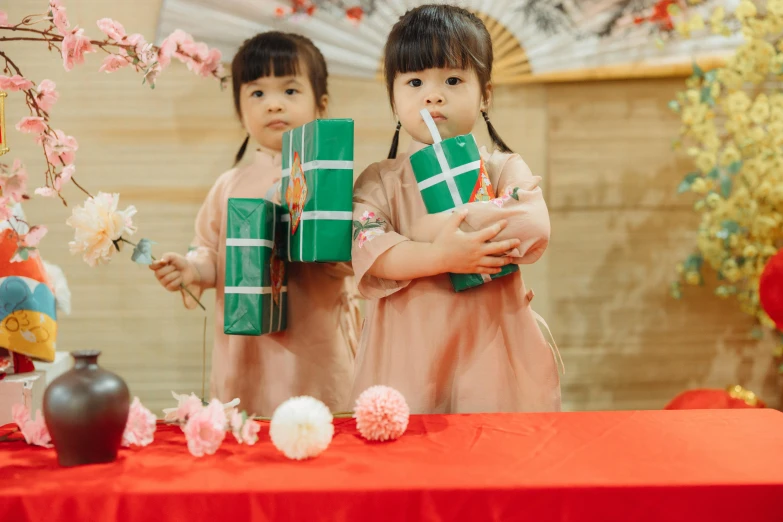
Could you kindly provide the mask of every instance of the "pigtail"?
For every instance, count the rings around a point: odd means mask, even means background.
[[[505,143],[499,135],[491,123],[487,111],[481,111],[483,117],[486,123],[487,127],[488,133],[492,141],[497,147],[500,151],[505,153],[509,153],[513,152]]]
[[[401,122],[398,121],[395,132],[392,142],[388,157],[388,159],[395,159],[397,155],[398,146],[399,142],[399,138],[401,126]]]
[[[234,166],[236,166],[242,159],[246,151],[249,142],[249,138],[250,136],[248,135],[243,142],[237,153],[235,157],[235,161]]]

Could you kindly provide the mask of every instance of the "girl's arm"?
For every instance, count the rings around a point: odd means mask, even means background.
[[[501,254],[516,247],[520,241],[512,238],[503,241],[489,242],[507,226],[507,222],[501,221],[477,232],[466,233],[460,230],[460,225],[468,214],[465,210],[452,213],[432,243],[408,241],[397,244],[381,255],[367,272],[376,277],[394,280],[407,280],[447,273],[472,273],[495,274],[504,266],[510,263],[512,259]]]
[[[489,175],[498,197],[488,202],[473,202],[459,208],[468,210],[468,214],[462,226],[463,231],[477,231],[501,220],[508,220],[508,227],[496,236],[492,241],[501,241],[512,237],[520,240],[519,248],[508,254],[514,256],[514,264],[529,264],[539,259],[547,247],[550,233],[550,223],[547,208],[539,185],[540,177],[533,176],[529,168],[518,155],[495,152],[491,156],[482,149],[482,155]],[[432,241],[448,218],[446,215],[436,214],[423,217],[414,227],[414,235],[417,240]]]
[[[217,262],[220,249],[220,227],[224,218],[226,198],[225,190],[228,172],[217,181],[208,194],[197,215],[195,223],[195,235],[188,252],[184,257],[187,264],[181,272],[189,276],[190,281],[185,281],[186,288],[199,300],[205,289],[215,288],[217,279]],[[182,291],[183,302],[188,309],[196,308],[197,304],[186,292]],[[192,273],[187,274],[190,269]]]
[[[474,233],[466,233],[457,229],[465,218],[464,213],[455,213],[441,232],[432,242],[415,242],[397,232],[391,218],[392,212],[381,178],[378,164],[373,164],[358,179],[354,188],[354,225],[352,261],[359,291],[367,299],[379,299],[392,294],[408,286],[413,279],[435,275],[451,271],[466,273],[494,273],[511,260],[494,256],[498,253],[513,248],[518,243],[511,238],[507,243],[489,244],[484,243],[498,234],[506,223],[497,223],[485,230]]]

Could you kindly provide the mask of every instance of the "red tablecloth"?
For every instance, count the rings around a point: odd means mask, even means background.
[[[439,416],[414,416],[404,437],[393,443],[368,443],[359,438],[352,420],[336,420],[336,435],[329,449],[317,459],[301,462],[289,461],[270,444],[266,426],[259,443],[252,447],[241,446],[228,438],[216,455],[197,459],[188,454],[180,429],[161,426],[151,447],[122,451],[119,460],[112,464],[66,469],[57,468],[54,451],[14,442],[0,444],[0,520],[5,521],[198,521],[345,521],[484,520],[668,522],[783,521],[783,414],[770,410],[671,411]]]

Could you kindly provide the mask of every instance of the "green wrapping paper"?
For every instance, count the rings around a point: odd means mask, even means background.
[[[485,170],[474,136],[470,134],[442,140],[429,112],[425,109],[421,113],[433,137],[433,144],[411,155],[410,160],[425,206],[430,214],[446,212],[466,203],[478,201],[488,201],[494,197],[493,189]],[[507,265],[497,274],[449,274],[454,290],[460,292],[481,285],[519,270],[518,265]]]
[[[354,141],[354,122],[349,119],[327,119],[314,121],[285,133],[283,139],[281,194],[285,213],[282,220],[288,220],[288,246],[286,257],[289,261],[302,262],[343,262],[351,260]]]
[[[227,206],[226,261],[224,299],[224,334],[257,336],[286,330],[287,321],[287,277],[285,263],[277,254],[286,238],[280,235],[280,218],[283,213],[282,207],[262,199],[229,198]]]

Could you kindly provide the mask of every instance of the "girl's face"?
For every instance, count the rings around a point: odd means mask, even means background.
[[[278,151],[282,151],[282,137],[284,132],[303,125],[320,117],[326,109],[328,98],[325,94],[318,107],[308,75],[307,63],[300,61],[297,74],[292,76],[270,76],[260,78],[242,85],[240,91],[240,107],[242,122],[249,135],[264,148]]]
[[[433,140],[420,114],[421,109],[428,109],[432,116],[443,139],[470,133],[473,128],[481,110],[484,110],[489,100],[482,100],[482,87],[475,72],[471,69],[430,68],[422,71],[398,74],[393,82],[393,105],[398,118],[405,130],[418,142],[432,144]],[[487,85],[488,96],[491,91],[491,85]]]

